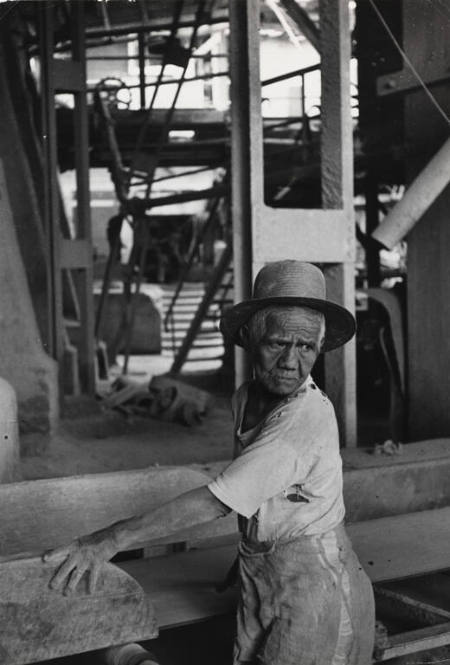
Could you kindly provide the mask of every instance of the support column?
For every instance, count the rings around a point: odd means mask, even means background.
[[[232,122],[231,203],[233,231],[234,290],[236,303],[251,296],[253,269],[252,226],[257,223],[262,199],[262,127],[259,64],[259,2],[254,0],[229,1],[230,38],[231,106]],[[248,358],[242,349],[235,348],[235,382],[237,387],[249,377],[250,369]],[[260,155],[260,159],[255,158],[255,149]]]
[[[89,171],[89,148],[84,30],[84,2],[79,2],[71,4],[71,59],[56,59],[53,54],[54,34],[54,5],[46,1],[40,8],[42,80],[43,127],[45,166],[45,224],[48,248],[48,278],[51,301],[49,309],[50,349],[60,368],[63,367],[65,344],[65,325],[63,307],[62,270],[70,272],[75,288],[79,313],[73,332],[78,362],[75,370],[79,372],[82,393],[93,395],[95,389],[94,341],[92,274],[92,250],[90,216]],[[57,92],[71,93],[74,98],[74,141],[76,180],[76,231],[74,237],[62,232],[59,194],[56,131],[55,96]],[[63,376],[60,372],[60,394],[64,392]]]
[[[350,63],[350,36],[347,0],[321,0],[322,76],[322,116],[323,128],[322,151],[322,171],[323,209],[293,209],[271,208],[263,202],[263,136],[259,63],[259,0],[230,0],[230,26],[232,102],[232,205],[235,263],[236,301],[250,297],[251,280],[266,262],[284,259],[302,260],[324,265],[331,297],[353,312],[354,308],[353,268],[354,264],[353,176],[352,129],[350,111],[349,67]],[[326,356],[326,389],[336,408],[343,445],[356,445],[356,415],[354,343]],[[238,384],[246,377],[243,356],[238,351],[236,378]]]
[[[408,440],[414,440],[450,436],[450,411],[448,407],[450,390],[450,300],[449,296],[450,284],[450,226],[449,222],[450,186],[447,186],[425,213],[408,236],[407,275],[407,328],[408,368],[407,381],[408,403]],[[439,3],[420,3],[413,0],[403,0],[403,46],[418,72],[427,72],[431,78],[430,66],[436,72],[447,69],[450,56],[450,45],[443,23]],[[422,90],[408,92],[405,101],[405,144],[410,150],[405,161],[407,182],[411,183],[448,138],[448,125]],[[445,112],[450,116],[450,89],[447,81],[433,85],[431,91]]]
[[[352,121],[350,111],[350,60],[351,52],[348,4],[345,0],[320,0],[321,70],[322,95],[321,104],[322,130],[321,159],[322,205],[326,210],[343,209],[345,217],[344,231],[345,244],[341,263],[325,265],[328,297],[354,313],[355,305],[354,280],[354,264],[355,246],[354,233]],[[356,421],[356,372],[355,343],[354,339],[346,345],[325,355],[325,378],[326,390],[336,410],[342,445],[355,446],[357,442]]]

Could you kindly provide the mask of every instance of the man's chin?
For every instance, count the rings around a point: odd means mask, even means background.
[[[285,396],[289,395],[297,389],[303,382],[297,378],[283,377],[273,377],[269,384],[265,386],[269,391],[277,395],[281,396]]]

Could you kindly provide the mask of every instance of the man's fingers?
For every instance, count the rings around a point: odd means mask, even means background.
[[[55,590],[61,588],[64,582],[74,568],[76,568],[77,562],[77,558],[73,555],[68,557],[55,574],[49,584],[50,588]]]
[[[87,566],[83,565],[79,565],[77,568],[73,569],[71,573],[65,588],[64,591],[64,595],[70,594],[74,591],[86,570]]]
[[[65,558],[70,554],[70,547],[65,546],[51,550],[45,552],[42,557],[43,562],[47,563],[48,562],[56,562]]]
[[[97,583],[101,567],[98,564],[94,564],[90,571],[89,576],[89,593],[94,593]]]

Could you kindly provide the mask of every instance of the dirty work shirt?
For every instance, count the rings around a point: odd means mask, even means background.
[[[372,588],[353,551],[343,526],[342,468],[334,408],[309,377],[297,391],[285,399],[256,427],[245,432],[241,430],[248,393],[248,384],[242,385],[233,398],[235,445],[235,460],[208,487],[218,499],[238,513],[243,536],[239,549],[240,591],[234,664],[255,663],[262,665],[369,665],[373,646],[374,612]]]
[[[342,463],[339,451],[338,431],[333,407],[330,401],[317,387],[309,377],[300,389],[282,401],[258,426],[244,433],[241,430],[248,392],[248,383],[241,386],[234,396],[232,404],[235,428],[235,460],[209,486],[210,491],[223,503],[245,518],[240,520],[241,529],[248,540],[262,542],[323,533],[338,525],[344,518],[344,507],[342,495]]]

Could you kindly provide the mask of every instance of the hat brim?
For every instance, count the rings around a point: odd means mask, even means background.
[[[319,299],[302,297],[270,297],[272,298],[255,299],[244,301],[235,305],[224,312],[220,322],[220,329],[226,341],[243,346],[239,333],[240,328],[245,325],[254,313],[261,309],[271,306],[292,306],[307,307],[318,311],[324,314],[326,326],[325,340],[322,351],[327,352],[342,346],[352,338],[356,330],[356,322],[350,311],[333,302]]]

